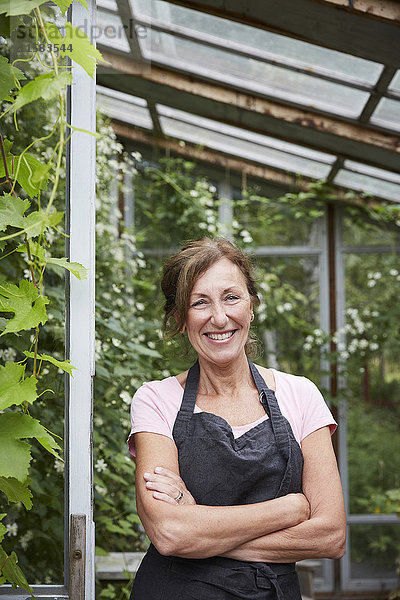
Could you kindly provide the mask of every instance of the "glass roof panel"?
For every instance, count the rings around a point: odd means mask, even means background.
[[[389,90],[399,92],[400,94],[400,70],[398,70],[391,83],[389,87]]]
[[[175,138],[181,139],[198,145],[202,145],[228,154],[244,158],[258,163],[315,178],[325,178],[328,174],[330,169],[329,165],[291,154],[266,146],[241,139],[229,137],[227,134],[213,131],[165,116],[160,116],[160,123],[165,134]]]
[[[118,15],[100,10],[97,10],[97,25],[98,29],[97,33],[96,42],[125,52],[130,52],[130,48],[124,29],[121,19]]]
[[[400,174],[382,169],[370,166],[363,163],[353,162],[355,161],[346,160],[343,167],[349,170],[353,170],[359,173],[372,176],[377,178],[399,184],[400,186]]]
[[[97,85],[96,89],[97,93],[97,105],[105,114],[111,118],[130,124],[149,129],[153,127],[152,120],[145,100],[134,96]]]
[[[142,51],[147,59],[210,78],[259,93],[327,111],[353,118],[359,116],[369,96],[367,92],[362,91],[321,79],[249,58],[163,33],[150,29],[149,35],[140,40]]]
[[[103,8],[110,11],[114,11],[117,12],[118,10],[118,6],[116,0],[97,0],[96,4],[98,8]]]
[[[370,120],[374,124],[380,125],[388,128],[392,130],[400,131],[400,101],[395,100],[387,98],[382,98],[379,103]]]
[[[207,33],[223,40],[239,42],[249,48],[266,50],[275,56],[294,60],[301,63],[308,68],[319,67],[340,76],[356,77],[359,81],[375,85],[384,66],[379,64],[340,52],[328,49],[254,27],[180,6],[170,4],[162,0],[129,0],[134,11],[138,16],[151,17],[164,22],[179,25],[191,29],[195,32]]]
[[[169,107],[161,104],[156,104],[158,114],[201,127],[212,131],[227,135],[231,138],[237,138],[240,140],[245,140],[292,154],[320,162],[332,165],[336,159],[336,156],[314,150],[298,145],[244,129],[203,117],[184,111]]]
[[[335,184],[349,188],[358,191],[368,193],[375,196],[393,201],[400,201],[400,185],[389,181],[385,181],[366,175],[343,169],[339,171],[334,180]]]

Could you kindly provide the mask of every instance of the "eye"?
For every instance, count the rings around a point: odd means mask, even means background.
[[[231,301],[235,301],[239,299],[238,295],[230,294],[226,296],[226,300]]]
[[[192,304],[191,303],[191,307],[201,307],[205,305],[206,303],[207,302],[203,299],[200,299],[198,300]]]

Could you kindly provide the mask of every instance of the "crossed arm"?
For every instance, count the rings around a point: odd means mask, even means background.
[[[165,436],[151,433],[134,434],[137,453],[136,468],[136,492],[138,513],[148,536],[161,554],[193,558],[202,558],[219,555],[247,561],[290,562],[307,558],[337,558],[343,555],[345,542],[345,515],[340,481],[328,426],[316,431],[303,440],[302,447],[304,459],[303,482],[303,494],[291,494],[268,501],[246,505],[214,507],[196,504],[179,475],[178,459],[175,443]],[[178,505],[175,500],[180,490],[185,494]],[[162,466],[161,472],[155,472],[155,468]]]

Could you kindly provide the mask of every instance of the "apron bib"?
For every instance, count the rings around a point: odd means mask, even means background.
[[[173,437],[178,450],[180,475],[198,504],[214,506],[240,505],[261,502],[288,494],[301,492],[303,458],[300,446],[294,437],[290,424],[281,412],[274,393],[267,385],[253,363],[249,360],[249,366],[263,406],[269,418],[265,420],[235,439],[231,427],[222,417],[206,412],[194,413],[199,379],[199,365],[197,361],[189,371],[181,405],[173,427]],[[204,559],[189,559],[162,555],[151,544],[136,574],[130,600],[301,600],[299,585],[294,563],[270,563],[241,561],[222,557],[212,557]]]

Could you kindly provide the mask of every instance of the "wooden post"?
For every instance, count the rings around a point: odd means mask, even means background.
[[[86,515],[82,514],[71,514],[70,523],[70,549],[69,572],[69,600],[85,600],[85,578],[86,556]]]

